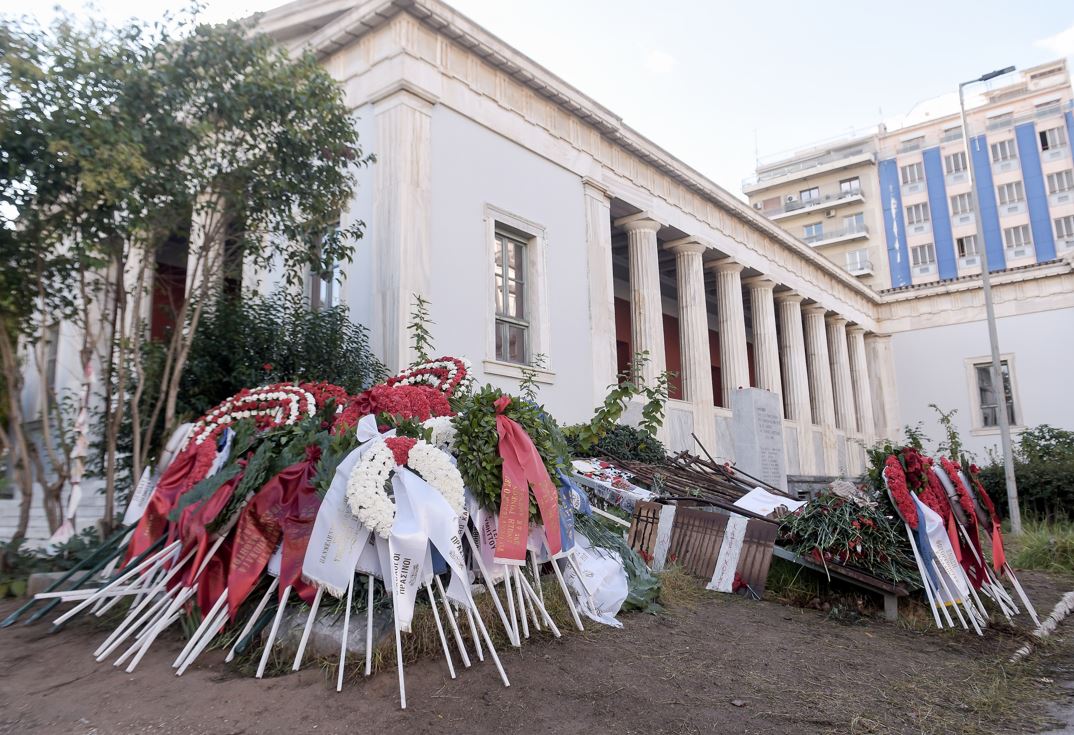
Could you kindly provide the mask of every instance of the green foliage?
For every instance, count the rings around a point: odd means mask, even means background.
[[[579,458],[598,456],[606,456],[616,459],[637,461],[654,464],[664,461],[666,454],[665,448],[660,441],[647,432],[637,428],[621,424],[614,425],[603,434],[596,444],[585,445],[577,438],[586,432],[588,424],[577,424],[563,428],[563,432],[567,440],[572,456]]]
[[[1023,520],[1023,535],[1008,540],[1008,553],[1010,564],[1019,569],[1031,569],[1050,572],[1059,572],[1074,574],[1074,527],[1069,520],[1053,521],[1044,521],[1030,517]]]
[[[919,422],[913,426],[907,425],[904,429],[906,440],[906,445],[914,448],[920,451],[924,451],[925,444],[929,443],[929,439],[924,433],[922,423]]]
[[[1014,466],[1020,506],[1023,514],[1048,519],[1068,519],[1074,516],[1074,486],[1070,479],[1074,476],[1074,432],[1045,425],[1041,425],[1021,432],[1014,453]],[[980,479],[1001,514],[1006,515],[1008,511],[1005,474],[1002,458],[994,458],[990,465],[981,468]]]
[[[428,326],[436,323],[430,319],[429,308],[429,302],[419,294],[415,294],[415,298],[410,320],[407,327],[417,358],[414,364],[427,362],[431,359],[430,354],[433,349],[433,338]]]
[[[532,364],[521,367],[522,378],[520,382],[519,391],[520,396],[531,402],[536,402],[538,392],[539,388],[536,381],[537,374],[537,370],[545,367],[546,361],[546,356],[542,353],[538,353],[533,359]]]
[[[63,544],[37,549],[27,549],[22,538],[0,544],[0,599],[10,592],[14,596],[19,596],[25,591],[26,581],[31,574],[42,572],[62,572],[73,568],[97,551],[103,542],[94,528],[86,528],[80,533],[73,536]]]
[[[937,447],[937,452],[948,457],[956,463],[961,463],[963,451],[963,445],[954,420],[957,409],[946,412],[933,402],[929,406],[936,411],[939,416],[938,420],[946,435],[946,440]]]
[[[628,587],[628,594],[623,606],[623,611],[633,611],[657,613],[661,608],[657,601],[660,595],[661,587],[660,579],[653,575],[639,555],[626,543],[622,534],[610,529],[596,517],[577,513],[574,515],[576,531],[583,535],[596,547],[618,555],[622,561],[627,575]]]
[[[472,396],[452,420],[456,430],[455,451],[459,459],[458,466],[467,487],[483,507],[498,511],[502,481],[502,461],[498,449],[499,440],[496,423],[495,401],[506,394],[491,385],[486,385]],[[558,470],[568,470],[570,455],[564,438],[553,420],[535,403],[512,398],[503,414],[519,424],[532,440],[550,476],[555,479]],[[530,495],[530,517],[535,520],[540,518],[536,502]]]

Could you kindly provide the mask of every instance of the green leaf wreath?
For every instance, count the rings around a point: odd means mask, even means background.
[[[499,511],[502,478],[502,460],[498,451],[495,401],[504,396],[504,392],[489,384],[472,395],[452,421],[456,430],[455,447],[458,458],[458,466],[464,481],[481,506],[494,511]],[[570,454],[562,433],[552,418],[538,404],[512,396],[504,412],[507,417],[517,422],[531,438],[553,482],[557,482],[557,470],[566,470],[570,461]],[[531,494],[529,503],[530,519],[537,522],[540,516],[536,503]]]

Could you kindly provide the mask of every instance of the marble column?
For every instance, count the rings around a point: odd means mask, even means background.
[[[592,357],[593,404],[597,404],[603,399],[609,386],[615,382],[617,371],[616,332],[615,325],[610,206],[609,194],[597,183],[585,178],[583,182],[586,222],[586,237],[589,295],[589,322],[592,345]]]
[[[702,257],[706,247],[696,240],[688,239],[671,243],[669,247],[676,255],[682,383],[685,400],[711,408],[713,404],[709,342],[708,315]]]
[[[814,423],[821,426],[834,427],[836,422],[831,371],[825,323],[825,307],[814,304],[803,308],[804,320],[804,331],[810,391],[812,398],[812,419]]]
[[[773,291],[775,284],[772,280],[762,277],[749,279],[745,282],[750,294],[756,382],[758,387],[775,393],[782,396],[780,357],[777,332]]]
[[[641,378],[648,385],[655,384],[656,377],[666,369],[663,328],[663,319],[658,260],[658,246],[657,233],[661,226],[658,222],[642,215],[635,215],[615,222],[623,227],[627,235],[630,285],[632,349],[634,353],[648,352],[648,360],[643,369]]]
[[[851,373],[846,328],[847,320],[841,316],[835,315],[826,318],[827,329],[828,349],[831,369],[836,420],[836,425],[845,432],[856,432],[858,428],[856,423]]]
[[[779,342],[786,417],[801,424],[801,431],[806,432],[813,421],[810,402],[809,380],[802,320],[801,295],[787,292],[776,297],[780,315],[780,338]]]
[[[704,273],[702,259],[706,246],[692,237],[668,243],[668,248],[676,254],[676,264],[681,364],[681,377],[684,399],[692,404],[694,419],[694,431],[702,445],[711,452],[716,445],[716,435],[714,422],[708,313]],[[701,452],[694,446],[692,451]]]
[[[899,432],[900,420],[894,370],[891,335],[869,334],[864,337],[867,359],[867,368],[873,401],[874,418],[876,422],[878,438],[885,439],[894,438]]]
[[[731,397],[737,388],[750,386],[744,312],[741,284],[742,265],[727,259],[715,262],[713,269],[716,273],[717,295],[718,299],[717,312],[722,392],[722,405],[727,408],[731,408]]]
[[[406,325],[416,295],[429,296],[431,249],[431,114],[435,101],[422,97],[410,90],[397,89],[372,101],[377,140],[377,164],[373,168],[373,217],[372,270],[378,277],[373,279],[371,340],[374,349],[392,375],[413,361]]]
[[[862,327],[855,325],[847,328],[848,346],[852,384],[859,430],[868,444],[877,432],[874,417],[871,386],[867,366],[867,359],[865,343],[865,331]]]

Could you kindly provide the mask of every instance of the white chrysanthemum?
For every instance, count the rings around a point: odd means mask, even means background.
[[[410,451],[407,464],[444,497],[454,513],[460,514],[463,509],[465,489],[463,480],[459,471],[447,453],[424,441],[418,441]]]
[[[430,443],[437,448],[448,451],[453,451],[455,443],[456,431],[453,423],[451,417],[433,417],[422,423],[423,427],[431,430],[431,439]]]
[[[395,466],[394,455],[383,439],[376,439],[380,443],[371,449],[354,469],[348,479],[346,495],[350,508],[361,523],[382,538],[389,536],[395,517],[395,504],[383,488]]]

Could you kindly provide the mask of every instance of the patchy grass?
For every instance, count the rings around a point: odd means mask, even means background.
[[[710,595],[715,594],[705,589],[700,579],[688,573],[680,564],[673,564],[666,567],[664,571],[657,574],[660,580],[659,605],[670,608],[678,608],[693,609]]]
[[[1043,521],[1035,519],[1026,519],[1023,525],[1023,533],[1018,537],[1006,535],[1008,558],[1011,564],[1017,568],[1074,574],[1074,522],[1066,520],[1060,521]]]

